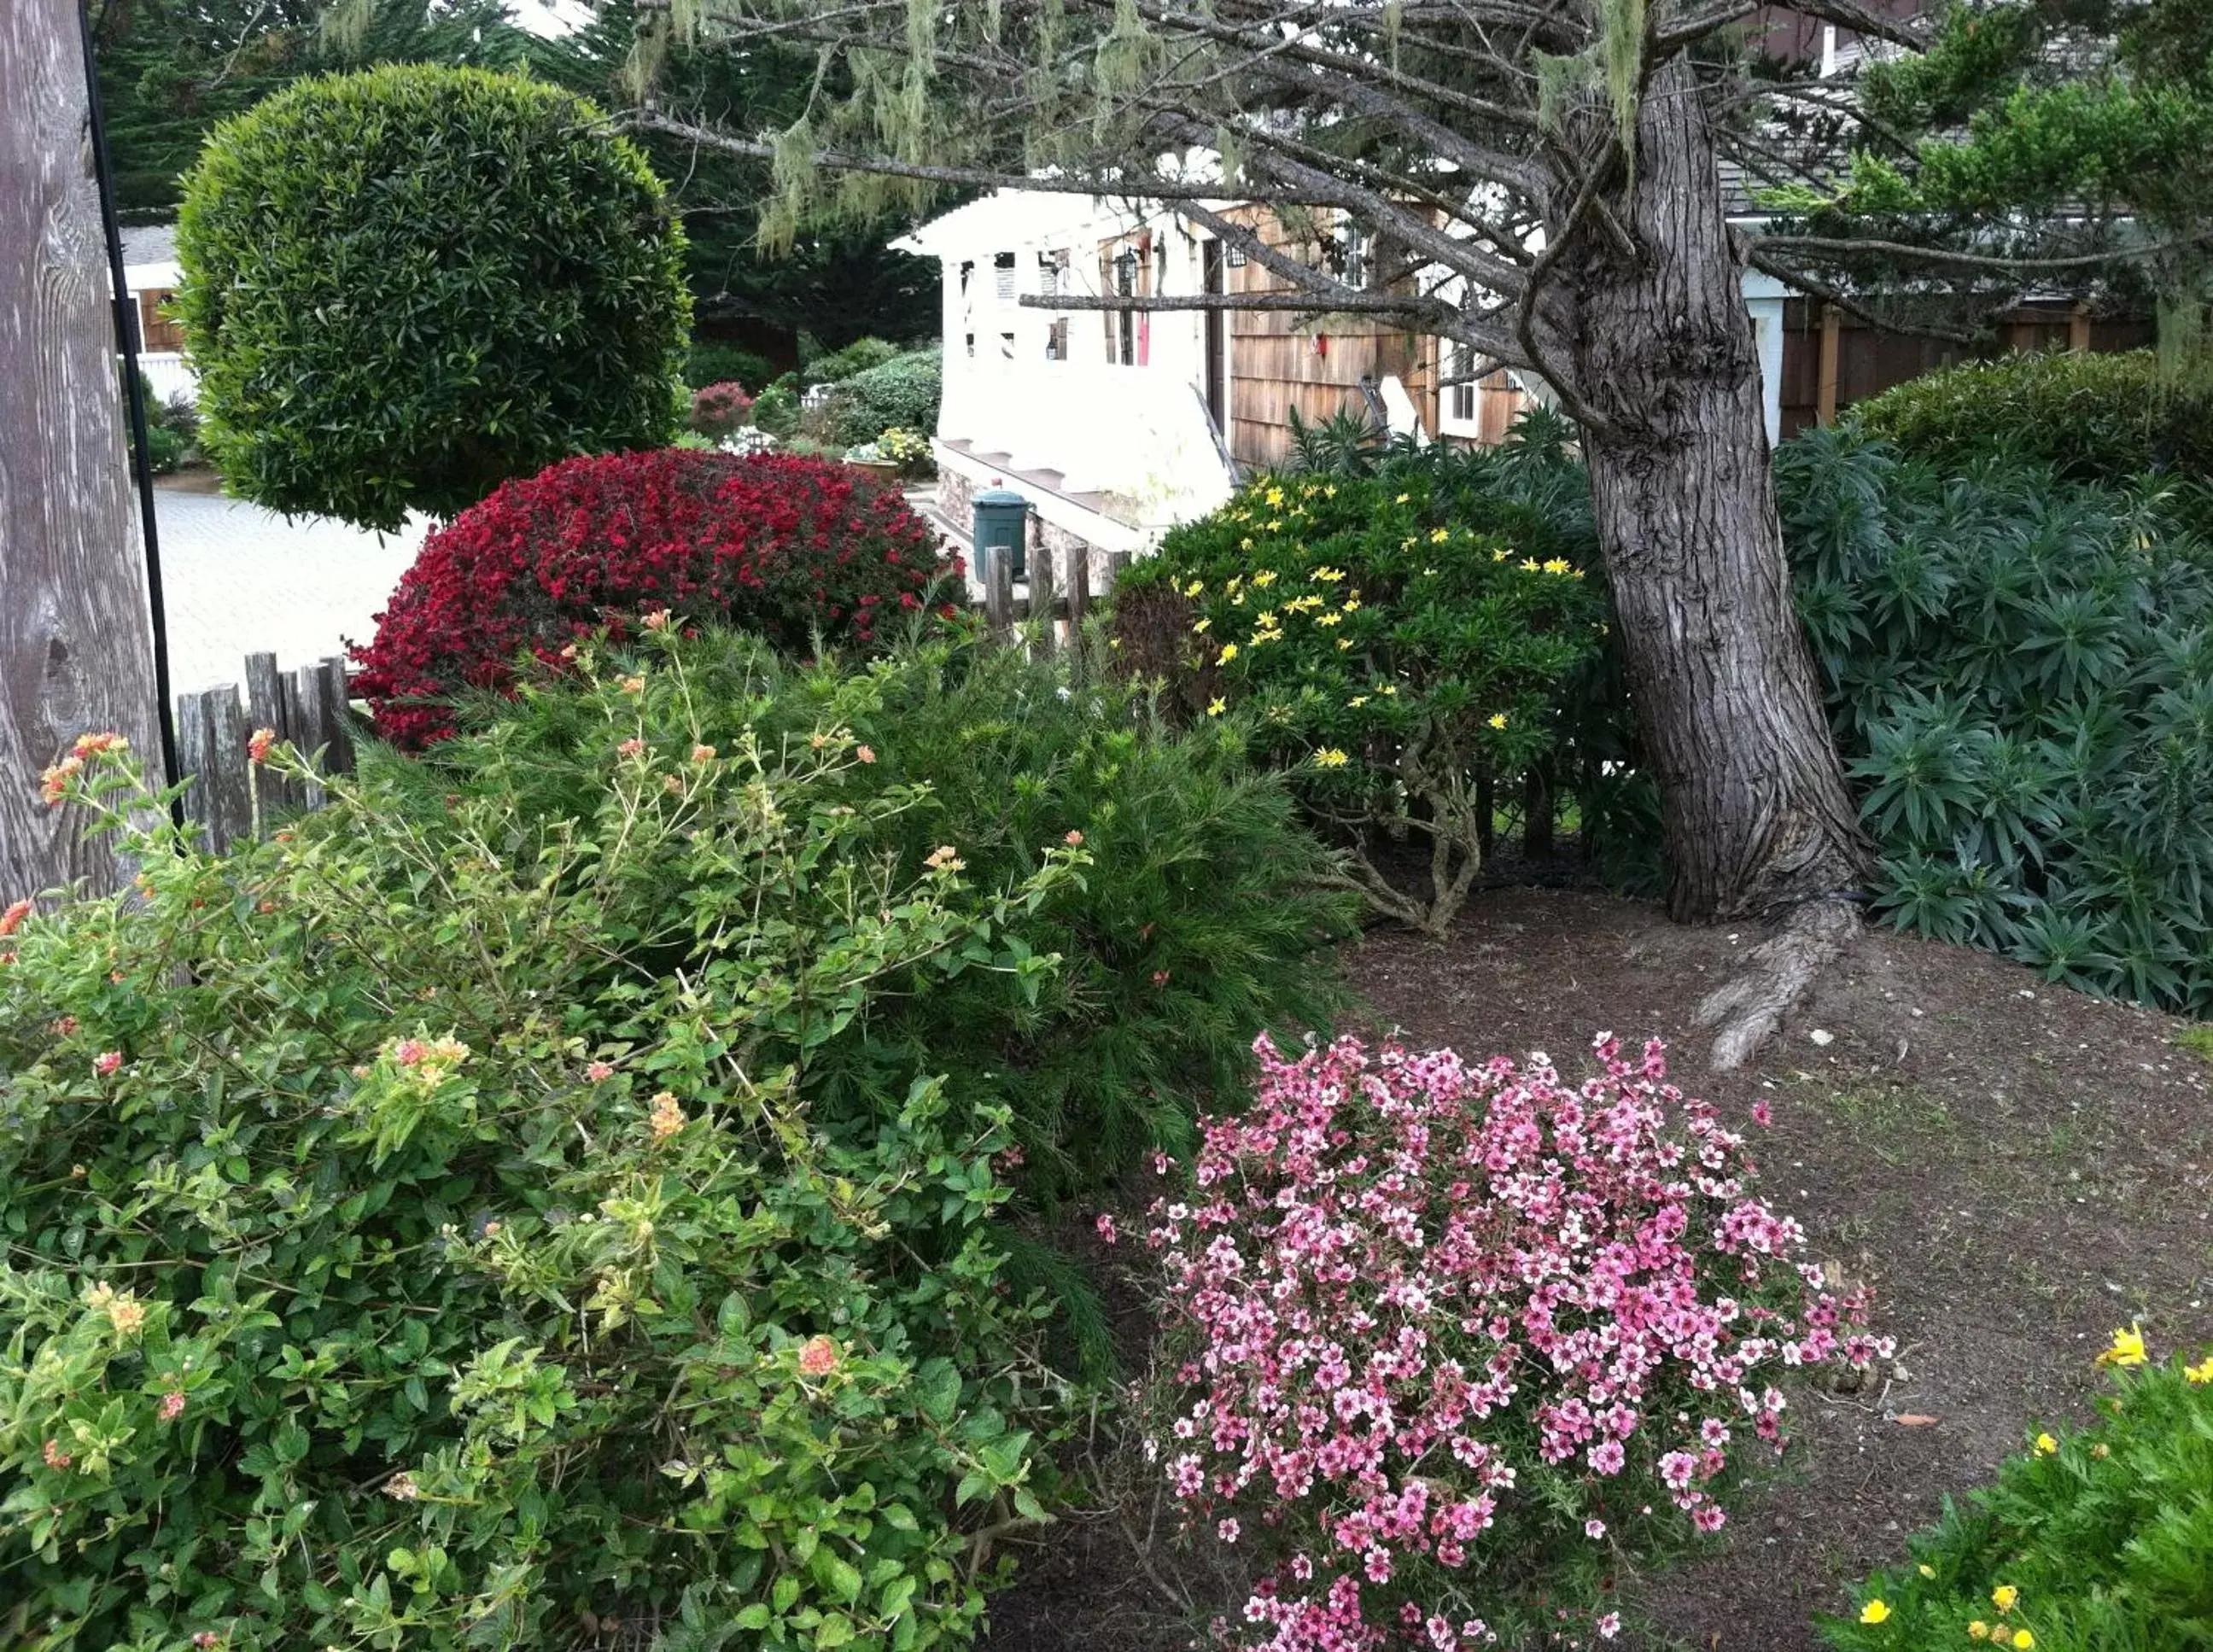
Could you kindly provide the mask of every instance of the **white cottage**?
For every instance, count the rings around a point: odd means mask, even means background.
[[[1168,527],[1208,512],[1229,496],[1241,469],[1282,462],[1289,445],[1291,412],[1312,423],[1350,405],[1420,439],[1496,442],[1529,398],[1516,376],[1502,371],[1480,383],[1459,382],[1457,348],[1366,318],[1307,320],[1284,311],[1061,311],[1021,303],[1023,296],[1149,296],[1274,290],[1280,284],[1269,271],[1167,208],[1124,205],[1053,191],[999,191],[931,221],[898,244],[941,262],[945,389],[935,445],[942,514],[965,532],[971,495],[1000,484],[1027,496],[1047,538],[1106,552],[1148,550]],[[1783,287],[1753,272],[1744,285],[1757,330],[1771,442],[1779,436]],[[1224,201],[1216,210],[1277,242],[1284,234],[1265,210]]]
[[[126,286],[131,300],[131,318],[137,329],[140,366],[159,401],[197,394],[197,379],[183,356],[181,328],[164,313],[181,283],[176,259],[174,224],[125,227],[121,230]]]
[[[936,442],[942,510],[956,527],[965,525],[969,495],[998,482],[1031,498],[1042,530],[1106,552],[1145,550],[1167,526],[1210,511],[1230,496],[1235,473],[1225,436],[1229,387],[1223,316],[1191,312],[1062,312],[1021,306],[1023,295],[1158,296],[1204,291],[1225,265],[1219,244],[1168,213],[1124,210],[1078,194],[1001,191],[938,217],[899,244],[942,263],[945,387]]]

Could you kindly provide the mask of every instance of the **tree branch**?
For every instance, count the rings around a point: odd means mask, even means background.
[[[2078,269],[2121,262],[2174,250],[2184,243],[2166,241],[2127,247],[2115,247],[2098,253],[2050,258],[1982,254],[1888,241],[1779,235],[1757,235],[1754,245],[1826,255],[1872,254],[1935,265],[2004,271]]]
[[[926,164],[826,149],[815,151],[808,159],[818,168],[907,178],[957,187],[997,188],[1140,201],[1224,201],[1233,198],[1220,183],[1186,184],[1166,179],[1116,180],[1041,175],[966,167]],[[773,160],[775,147],[763,141],[739,137],[680,120],[651,110],[638,110],[618,119],[614,125],[631,130],[660,132],[726,153],[763,160]],[[1343,207],[1348,204],[1343,192],[1319,192],[1305,197],[1288,193],[1278,198],[1290,204]]]
[[[1285,311],[1320,315],[1338,313],[1399,316],[1430,326],[1457,314],[1442,302],[1412,295],[1354,294],[1335,298],[1314,294],[1273,292],[1112,296],[1030,294],[1018,295],[1017,307],[1052,312]]]

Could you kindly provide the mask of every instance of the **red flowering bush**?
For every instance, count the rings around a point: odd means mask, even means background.
[[[875,487],[846,466],[789,455],[735,456],[676,448],[574,459],[504,485],[430,536],[381,614],[374,642],[354,651],[381,737],[417,747],[451,734],[450,699],[464,689],[507,689],[522,653],[554,664],[576,639],[603,628],[621,637],[649,613],[665,612],[675,624],[731,623],[793,651],[810,649],[814,637],[863,645],[877,641],[887,617],[921,607],[936,578],[958,572],[895,489]]]
[[[718,438],[730,434],[745,425],[751,415],[753,400],[742,384],[734,381],[722,381],[702,387],[693,393],[689,419],[690,428],[699,435]]]
[[[1744,1436],[1779,1445],[1784,1398],[1771,1380],[1778,1368],[1876,1358],[1888,1348],[1845,1328],[1861,1305],[1824,1292],[1820,1271],[1796,1262],[1802,1231],[1745,1191],[1741,1138],[1667,1082],[1657,1041],[1632,1065],[1609,1034],[1595,1046],[1602,1075],[1575,1087],[1542,1057],[1469,1066],[1450,1051],[1419,1055],[1347,1039],[1286,1064],[1263,1039],[1256,1105],[1241,1118],[1206,1119],[1190,1200],[1156,1203],[1149,1242],[1161,1254],[1182,1359],[1147,1454],[1161,1463],[1188,1527],[1212,1534],[1250,1589],[1240,1625],[1216,1620],[1219,1643],[1290,1652],[1449,1651],[1539,1631],[1613,1637],[1620,1618],[1605,1607],[1617,1563],[1724,1522],[1719,1497]]]

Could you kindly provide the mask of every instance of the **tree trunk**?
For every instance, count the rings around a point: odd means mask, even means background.
[[[0,8],[0,903],[78,879],[110,887],[119,871],[109,840],[86,842],[62,811],[46,809],[37,797],[38,775],[82,731],[109,728],[126,735],[158,783],[160,757],[143,548],[123,430],[111,278],[92,155],[77,0],[7,0]]]
[[[1575,313],[1578,380],[1595,419],[1584,435],[1599,535],[1606,556],[1645,759],[1661,789],[1671,867],[1668,908],[1681,921],[1770,915],[1859,885],[1863,866],[1861,841],[1792,598],[1774,499],[1754,339],[1723,209],[1712,143],[1688,58],[1679,56],[1650,76],[1639,109],[1637,165],[1625,223],[1642,256],[1630,259],[1588,226],[1577,238],[1585,252],[1562,269]]]

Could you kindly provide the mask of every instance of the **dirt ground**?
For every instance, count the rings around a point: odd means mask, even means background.
[[[1741,1119],[1764,1097],[1774,1125],[1755,1136],[1763,1193],[1807,1224],[1815,1259],[1836,1260],[1876,1290],[1876,1328],[1897,1338],[1899,1358],[1870,1391],[1846,1399],[1797,1391],[1790,1455],[1705,1551],[1627,1588],[1642,1634],[1616,1644],[1703,1652],[1793,1652],[1820,1646],[1812,1618],[1842,1604],[1845,1583],[1899,1551],[1904,1533],[1935,1516],[1942,1497],[1978,1484],[2045,1418],[2084,1417],[2098,1381],[2090,1360],[2116,1327],[2140,1319],[2155,1354],[2213,1341],[2213,1064],[2173,1043],[2182,1022],[2046,986],[2024,970],[1989,954],[1872,931],[1746,1071],[1710,1076],[1691,1011],[1759,934],[1674,927],[1654,907],[1583,890],[1523,889],[1484,895],[1442,942],[1386,930],[1347,949],[1345,966],[1379,1029],[1471,1055],[1544,1050],[1572,1073],[1598,1030],[1667,1040],[1678,1080]],[[1058,1528],[993,1609],[990,1652],[1168,1652],[1190,1638],[1113,1521],[1077,1516]]]

